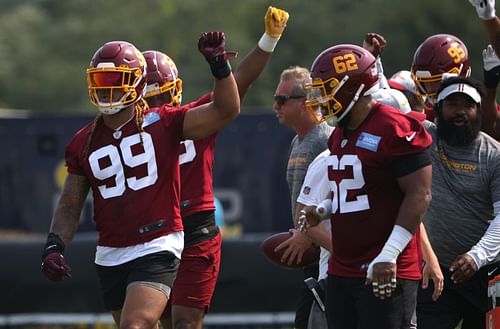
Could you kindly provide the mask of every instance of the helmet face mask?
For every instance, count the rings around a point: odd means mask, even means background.
[[[310,112],[317,123],[324,121],[327,117],[334,116],[342,109],[342,105],[335,99],[335,94],[339,87],[339,80],[332,78],[329,80],[324,82],[320,79],[316,79],[310,83],[306,83],[305,87],[307,91],[306,108]],[[319,106],[321,113],[321,118],[314,114]],[[327,93],[327,88],[333,92]]]
[[[136,49],[132,44],[122,41],[112,41],[103,45],[94,55],[87,70],[87,82],[90,100],[103,114],[111,115],[117,113],[122,109],[133,104],[142,98],[145,88],[146,62],[141,52]]]
[[[437,89],[443,78],[453,76],[462,76],[466,77],[470,75],[470,68],[467,49],[464,43],[458,38],[452,35],[444,34],[438,34],[427,38],[418,48],[415,53],[412,65],[411,72],[417,88],[417,93],[422,96],[434,98],[436,94]]]
[[[179,77],[177,68],[173,60],[165,54],[158,51],[146,51],[143,53],[146,60],[148,69],[146,80],[147,84],[145,97],[152,103],[158,103],[161,101],[165,104],[176,106],[180,105],[182,100],[182,81]],[[156,107],[161,104],[155,104]]]
[[[378,76],[375,64],[375,59],[373,55],[366,50],[358,46],[345,44],[346,45],[338,45],[325,50],[314,60],[311,70],[312,82],[305,85],[308,95],[306,102],[306,108],[313,114],[319,105],[323,117],[318,122],[325,121],[331,125],[335,125],[346,116],[359,99],[360,97],[371,94],[378,89]]]

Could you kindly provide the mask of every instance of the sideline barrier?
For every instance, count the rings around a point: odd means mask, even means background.
[[[102,304],[97,278],[93,261],[95,252],[96,237],[95,233],[79,233],[65,251],[66,260],[72,269],[72,278],[63,282],[54,283],[47,280],[40,271],[40,259],[45,237],[23,241],[0,241],[0,257],[4,266],[0,274],[0,287],[2,294],[0,301],[0,315],[7,315],[41,313],[69,313],[96,314],[107,313]],[[299,270],[289,270],[278,267],[269,262],[261,253],[259,247],[261,242],[268,234],[261,235],[244,235],[238,239],[223,239],[221,270],[211,309],[209,314],[226,313],[262,313],[269,314],[293,312],[300,287],[303,282],[303,273]]]

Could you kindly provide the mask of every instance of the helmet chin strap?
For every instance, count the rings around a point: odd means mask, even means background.
[[[335,118],[336,118],[335,123],[335,125],[345,117],[350,111],[355,104],[359,99],[361,93],[364,88],[365,84],[361,84],[354,95],[350,103],[344,112],[338,118],[335,116],[332,117]]]
[[[141,99],[142,99],[143,95],[141,95],[135,99],[132,103],[126,105],[120,102],[116,106],[108,107],[98,107],[99,111],[103,114],[106,115],[111,115],[116,114],[122,111],[132,105],[136,103]],[[125,95],[121,98],[123,99],[126,95]]]
[[[126,107],[128,107],[121,102],[109,103],[105,103],[99,102],[99,106],[100,105],[98,108],[101,113],[105,115],[112,115],[118,113]],[[108,104],[112,106],[107,106],[103,104]]]
[[[99,111],[103,114],[106,115],[111,115],[115,114],[119,112],[125,108],[125,106],[121,105],[122,106],[108,107],[98,107]]]

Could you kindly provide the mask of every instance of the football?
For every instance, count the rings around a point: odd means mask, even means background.
[[[289,269],[303,268],[304,267],[318,261],[320,255],[320,251],[319,247],[312,246],[305,251],[302,258],[301,262],[299,263],[294,262],[294,263],[290,265],[286,263],[281,262],[281,258],[286,248],[279,250],[281,251],[275,252],[274,250],[277,246],[291,237],[293,233],[287,232],[282,232],[270,236],[263,241],[260,246],[261,250],[268,260],[270,260],[273,264]]]

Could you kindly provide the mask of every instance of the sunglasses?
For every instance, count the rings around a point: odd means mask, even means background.
[[[292,96],[278,95],[274,95],[274,99],[277,104],[281,106],[285,104],[289,99],[299,99],[304,98],[307,96],[290,95]]]

